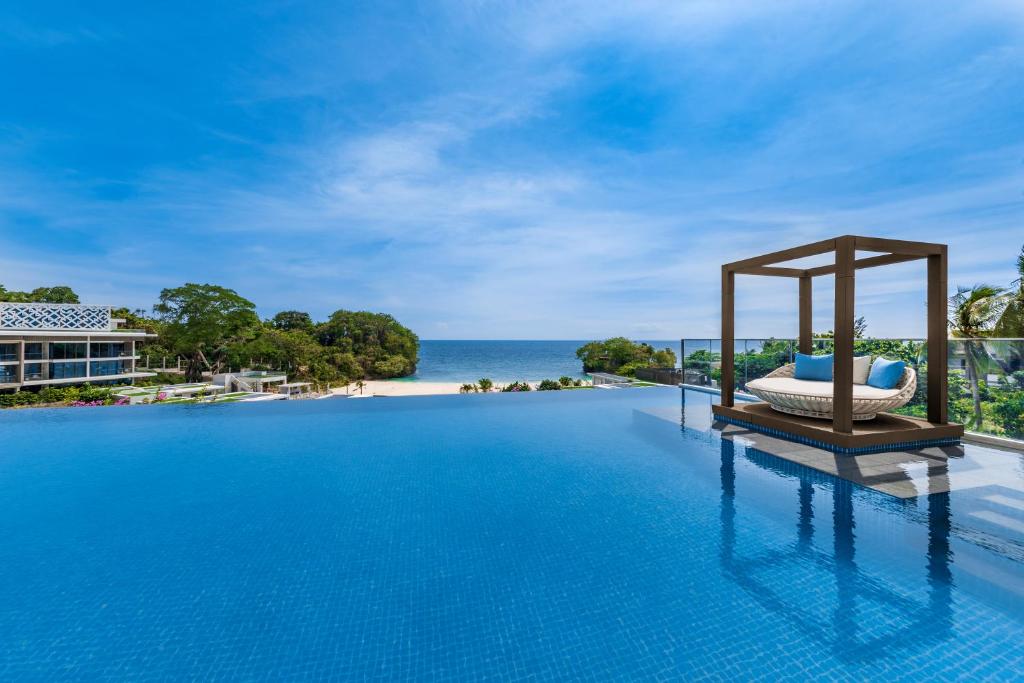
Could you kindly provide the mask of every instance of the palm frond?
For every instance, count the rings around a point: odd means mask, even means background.
[[[1009,298],[1003,288],[985,284],[978,284],[971,287],[958,287],[957,293],[950,298],[950,325],[953,335],[959,337],[976,337],[985,335],[997,321],[1008,303]]]

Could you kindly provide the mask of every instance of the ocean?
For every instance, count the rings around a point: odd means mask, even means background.
[[[536,381],[547,378],[556,379],[561,376],[584,377],[581,362],[575,357],[575,351],[589,340],[421,340],[418,369],[412,380],[473,382],[486,377],[498,382],[507,382],[519,380]],[[642,340],[658,348],[669,347],[679,356],[679,341],[656,341]]]

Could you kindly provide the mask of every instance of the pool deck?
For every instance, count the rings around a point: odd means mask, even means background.
[[[798,439],[848,452],[878,450],[916,445],[934,445],[962,438],[964,434],[963,426],[955,423],[937,424],[913,417],[880,412],[874,420],[854,421],[850,433],[835,432],[831,421],[782,413],[761,402],[738,404],[734,406],[713,405],[712,410],[717,417],[746,426],[793,435]]]
[[[1012,458],[983,458],[970,471],[972,476],[967,477],[960,471],[955,477],[950,474],[950,461],[965,462],[965,449],[962,445],[943,446],[855,455],[846,455],[789,441],[731,424],[719,423],[714,426],[726,438],[748,447],[752,447],[775,456],[899,498],[908,498],[982,485],[1005,483],[1020,486],[1017,476],[1004,477],[1015,465]]]
[[[907,499],[932,494],[987,487],[992,487],[993,501],[1001,500],[999,490],[1013,496],[1014,500],[1024,501],[1024,471],[1021,454],[983,446],[946,445],[854,455],[843,454],[799,443],[712,418],[709,425],[705,416],[699,423],[688,425],[700,429],[710,428],[722,438],[776,457],[862,486],[896,498]],[[680,423],[680,412],[670,410],[651,410],[650,414],[676,423]],[[1015,531],[1024,533],[1024,522],[1014,521]]]

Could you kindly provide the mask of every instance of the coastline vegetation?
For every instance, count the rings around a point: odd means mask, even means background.
[[[577,349],[576,355],[582,362],[585,373],[600,372],[630,377],[634,377],[637,369],[651,367],[663,367],[674,368],[676,363],[676,355],[670,348],[656,349],[648,343],[632,341],[624,337],[616,337],[601,341],[592,341]]]
[[[215,285],[189,283],[182,286],[163,290],[151,318],[142,311],[117,311],[131,325],[160,335],[140,352],[155,356],[182,357],[186,359],[185,381],[201,381],[203,372],[218,372],[245,367],[256,370],[285,370],[291,377],[326,384],[345,384],[368,379],[387,379],[414,374],[418,362],[419,338],[389,314],[339,309],[322,322],[315,322],[307,312],[295,310],[281,311],[268,320],[259,320],[253,303],[233,290]]]
[[[587,389],[592,387],[581,379],[562,376],[558,380],[548,379],[542,379],[535,388],[527,381],[517,381],[498,387],[488,378],[482,378],[476,383],[465,383],[460,386],[459,393],[465,394],[472,393],[488,393],[494,390],[500,393],[506,393],[535,391],[548,391],[568,389]]]

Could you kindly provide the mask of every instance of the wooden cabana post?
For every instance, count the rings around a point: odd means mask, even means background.
[[[772,429],[784,429],[787,421],[800,426],[800,436],[820,435],[821,427],[808,427],[805,420],[792,420],[776,415],[765,417],[759,412],[735,407],[735,278],[737,274],[797,278],[799,283],[799,314],[798,347],[801,353],[812,353],[813,278],[824,275],[835,276],[833,399],[832,441],[854,448],[858,441],[853,418],[853,360],[856,270],[922,259],[927,260],[927,346],[928,350],[927,423],[907,425],[910,418],[889,421],[899,425],[887,431],[892,438],[905,438],[909,435],[921,436],[914,429],[934,428],[926,438],[957,438],[963,433],[962,426],[948,423],[947,348],[947,245],[847,235],[722,265],[721,402],[715,409],[716,414],[746,421],[756,418]],[[826,253],[834,253],[834,263],[810,268],[783,267],[777,264]],[[885,429],[877,427],[871,431],[870,446],[886,442]],[[882,252],[874,256],[857,258],[858,251]]]

